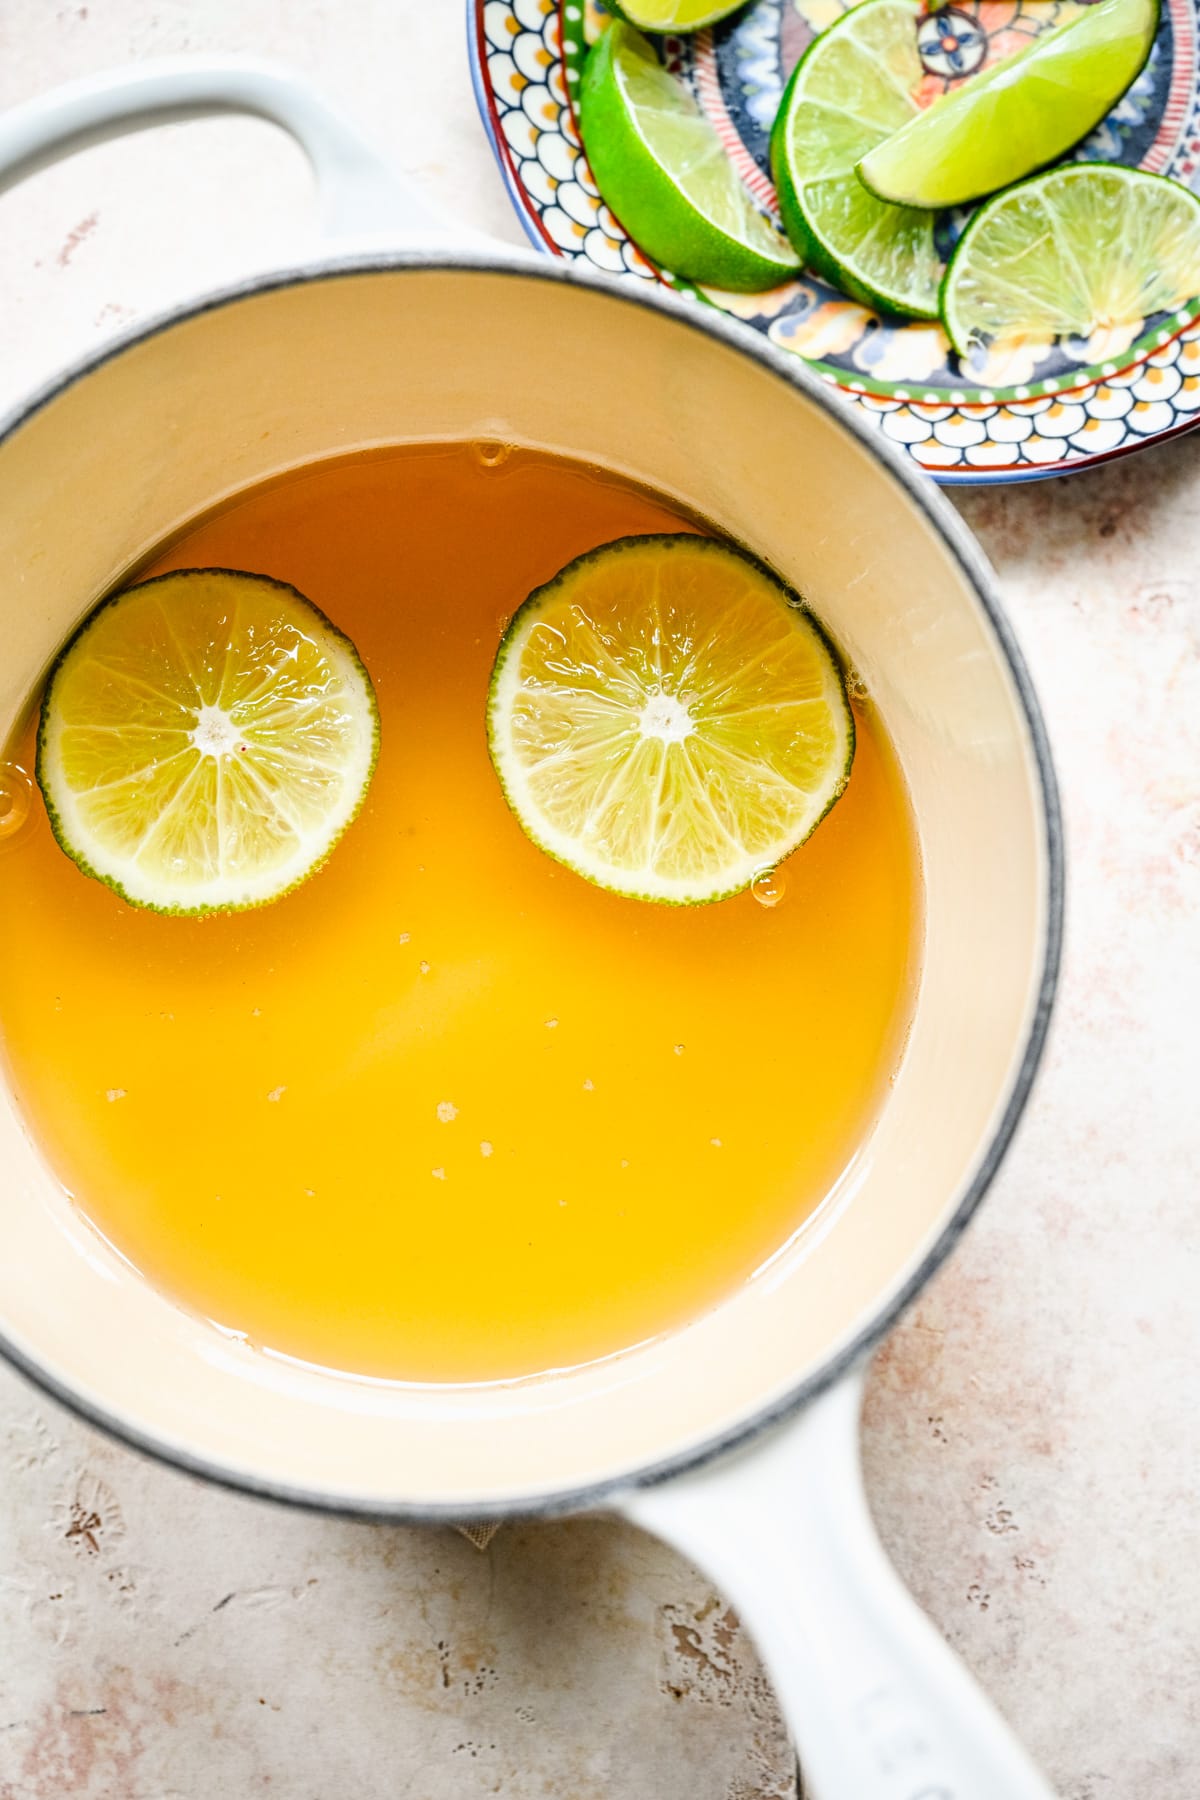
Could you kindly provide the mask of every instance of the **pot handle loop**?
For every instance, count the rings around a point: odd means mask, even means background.
[[[161,58],[67,83],[0,115],[0,193],[58,160],[110,138],[159,125],[226,113],[255,115],[281,126],[299,143],[309,159],[319,188],[324,233],[338,237],[385,233],[393,242],[407,237],[425,244],[448,239],[461,242],[468,234],[441,217],[368,147],[349,122],[308,84],[290,72],[249,58]]]
[[[621,1509],[631,1520],[671,1543],[714,1576],[729,1596],[763,1654],[796,1743],[808,1800],[1053,1800],[1052,1791],[965,1668],[903,1586],[878,1540],[863,1490],[858,1438],[864,1376],[856,1373],[764,1441],[713,1466],[625,1497]]]

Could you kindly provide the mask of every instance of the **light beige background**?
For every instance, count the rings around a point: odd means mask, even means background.
[[[876,1364],[865,1441],[872,1501],[885,1539],[915,1591],[1022,1732],[1067,1800],[1195,1800],[1200,1766],[1200,1246],[1196,1079],[1200,1006],[1200,437],[1073,480],[960,499],[995,562],[1046,704],[1066,795],[1072,882],[1065,981],[1047,1066],[1024,1130],[980,1222]],[[632,1529],[597,1521],[507,1528],[483,1556],[452,1534],[338,1525],[227,1497],[118,1450],[0,1371],[0,1800],[208,1800],[214,1793],[292,1800],[535,1800],[787,1800],[794,1776],[771,1698],[735,1622],[702,1577]],[[265,125],[224,122],[177,128],[91,152],[0,201],[0,407],[130,319],[308,242],[308,183],[300,153]],[[89,0],[0,0],[0,106],[130,57],[212,50],[263,53],[305,69],[401,167],[468,222],[519,241],[470,96],[460,0]]]

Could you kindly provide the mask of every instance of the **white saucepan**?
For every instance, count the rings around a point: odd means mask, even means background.
[[[111,133],[201,113],[240,110],[271,118],[296,135],[313,162],[332,233],[377,240],[202,298],[79,363],[7,419],[0,434],[0,736],[6,734],[71,628],[156,545],[223,496],[324,455],[415,440],[498,438],[570,453],[676,496],[761,554],[806,595],[879,705],[901,761],[918,821],[926,891],[924,963],[910,1040],[886,1106],[839,1193],[789,1251],[706,1318],[620,1358],[519,1384],[411,1387],[360,1381],[267,1359],[171,1305],[107,1249],[66,1202],[29,1138],[10,1094],[0,1092],[0,1343],[16,1366],[82,1414],[176,1465],[279,1500],[389,1519],[439,1521],[610,1508],[681,1546],[728,1589],[769,1662],[816,1800],[1046,1800],[1049,1789],[885,1561],[870,1522],[858,1471],[857,1416],[866,1355],[953,1246],[993,1177],[1028,1093],[1047,1023],[1060,937],[1062,863],[1053,774],[1035,698],[982,556],[946,500],[799,364],[716,312],[485,244],[457,244],[315,95],[277,71],[248,64],[183,62],[145,66],[64,89],[0,119],[0,185]]]

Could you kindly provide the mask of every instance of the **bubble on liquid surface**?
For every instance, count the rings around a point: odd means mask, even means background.
[[[0,766],[0,842],[14,837],[26,823],[31,814],[33,798],[33,781],[19,764],[4,761]]]
[[[472,452],[477,462],[486,470],[494,470],[502,467],[512,453],[512,446],[499,440],[478,440],[472,446]]]
[[[443,1123],[452,1122],[457,1116],[457,1108],[452,1102],[443,1100],[437,1104],[436,1111],[438,1120]]]
[[[752,880],[750,891],[754,899],[764,907],[773,908],[783,899],[786,891],[786,879],[779,869],[768,869],[759,872]]]

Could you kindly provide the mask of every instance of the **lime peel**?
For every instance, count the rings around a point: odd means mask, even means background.
[[[610,25],[589,52],[580,88],[579,109],[581,136],[592,174],[605,202],[643,252],[663,268],[690,281],[736,291],[753,291],[779,285],[798,274],[798,261],[788,241],[760,211],[734,169],[716,133],[685,86],[662,67],[649,43],[632,27],[618,21]]]
[[[883,202],[864,187],[854,170],[865,154],[920,114],[914,94],[924,75],[915,39],[920,0],[861,0],[811,43],[787,84],[771,136],[771,164],[785,228],[801,255],[816,273],[849,296],[874,309],[920,318],[935,318],[942,270],[929,213]]]
[[[608,11],[618,19],[623,20],[643,31],[686,34],[717,23],[746,5],[747,0],[619,0],[607,0]]]
[[[1053,162],[1089,133],[1103,118],[1140,73],[1150,53],[1158,26],[1160,0],[1100,0],[1064,23],[1039,35],[1017,52],[951,90],[859,159],[855,172],[871,193],[892,204],[925,209],[960,205],[996,191]]]

